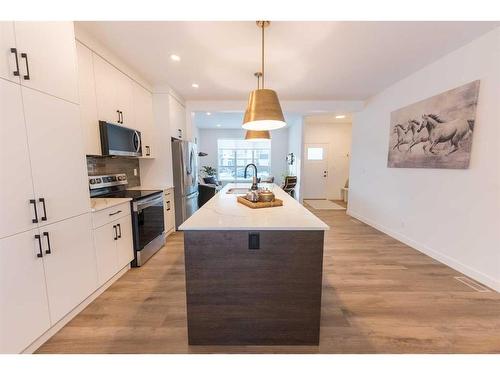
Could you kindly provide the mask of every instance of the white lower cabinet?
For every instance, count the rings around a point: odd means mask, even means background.
[[[18,353],[22,351],[97,289],[97,275],[95,253],[92,241],[92,227],[89,213],[74,218],[9,237],[0,240],[0,255],[2,259],[0,266],[0,353]]]
[[[174,188],[164,189],[164,220],[165,232],[167,235],[174,231],[175,227],[175,217],[174,194]]]
[[[133,260],[134,256],[130,208],[130,203],[118,206],[114,212],[126,213],[126,215],[116,219],[110,216],[108,222],[98,227],[94,229],[94,240],[96,255],[99,285],[102,285]],[[98,222],[102,224],[102,212],[95,212],[94,223]]]
[[[95,252],[93,247],[91,218],[90,213],[40,228],[40,233],[42,237],[43,257],[45,268],[48,295],[52,324],[57,322],[98,288],[98,284]]]
[[[39,230],[31,230],[0,240],[0,330],[0,353],[18,353],[23,350],[51,326],[47,297],[43,259],[35,236]]]
[[[131,216],[129,215],[119,220],[118,221],[118,240],[116,241],[117,251],[117,257],[118,271],[124,267],[132,261],[134,257],[133,244],[132,225]]]

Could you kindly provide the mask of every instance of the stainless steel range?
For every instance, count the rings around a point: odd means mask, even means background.
[[[111,175],[89,176],[90,197],[98,198],[131,198],[132,226],[135,257],[131,264],[135,267],[141,266],[164,245],[164,223],[163,192],[160,190],[129,190],[125,187],[128,183],[126,174],[109,174]]]

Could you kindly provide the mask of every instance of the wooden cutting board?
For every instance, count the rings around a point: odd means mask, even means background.
[[[263,208],[274,207],[283,206],[283,201],[279,199],[275,198],[275,200],[271,202],[252,202],[241,196],[238,196],[237,199],[238,202],[247,206],[254,209],[259,208]]]

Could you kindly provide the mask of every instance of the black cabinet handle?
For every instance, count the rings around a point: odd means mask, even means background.
[[[122,236],[121,228],[121,224],[117,224],[118,229],[119,231],[118,238],[121,238]]]
[[[117,122],[120,123],[120,111],[118,110],[116,111],[118,115],[118,119]]]
[[[170,201],[165,202],[167,203],[167,211],[170,211],[171,207],[170,206]]]
[[[15,48],[11,48],[10,51],[14,54],[15,58],[16,66],[16,70],[12,72],[14,76],[18,76],[20,75],[19,66],[17,51],[17,49]]]
[[[121,124],[123,124],[123,113],[124,112],[120,111],[121,120]]]
[[[44,216],[41,217],[42,222],[43,221],[47,221],[47,216],[45,200],[44,198],[39,198],[39,202],[42,203],[43,206]]]
[[[51,254],[51,248],[50,241],[49,232],[43,232],[43,236],[45,236],[47,240],[47,243],[48,247],[46,251],[44,252],[47,254]]]
[[[113,228],[115,232],[115,235],[114,240],[117,240],[118,238],[117,230],[117,226],[115,225],[114,224]]]
[[[33,204],[35,217],[36,218],[32,219],[32,223],[38,223],[38,216],[37,211],[36,200],[34,199],[30,199],[30,204]]]
[[[40,235],[35,235],[35,239],[39,240],[38,241],[39,247],[39,251],[37,255],[38,258],[42,258],[43,256],[42,248],[41,237]]]
[[[26,53],[21,53],[21,58],[24,58],[25,60],[26,70],[27,74],[22,77],[26,80],[30,80],[29,65],[28,61],[28,57]]]
[[[118,211],[111,213],[109,213],[109,216],[113,216],[117,214],[122,212],[122,210],[118,210]]]
[[[150,146],[145,146],[146,148],[146,156],[150,156]]]

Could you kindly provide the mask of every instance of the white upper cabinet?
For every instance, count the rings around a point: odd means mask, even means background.
[[[15,22],[15,33],[21,81],[23,85],[78,104],[78,97],[75,44],[73,22]]]
[[[182,139],[187,139],[186,128],[186,111],[184,106],[176,99],[171,95],[169,95],[169,121],[171,132],[171,136],[175,138]]]
[[[14,22],[2,21],[0,24],[0,48],[1,52],[0,61],[0,77],[14,82],[19,83],[19,60],[16,61],[17,54],[16,53],[16,48],[14,28]]]
[[[153,123],[153,102],[151,93],[135,82],[133,82],[133,93],[135,117],[135,125],[137,129],[141,131],[142,145],[142,153],[143,157],[150,158],[154,157],[155,148],[154,144]]]
[[[31,229],[37,225],[32,221],[36,219],[35,212],[35,204],[30,202],[34,197],[29,154],[21,95],[21,87],[17,84],[0,79],[0,139],[6,140],[0,148],[0,238]]]
[[[91,215],[90,213],[50,225],[40,229],[41,235],[47,287],[47,292],[50,309],[52,325],[54,324],[97,289],[97,272],[95,254],[92,235]]]
[[[64,219],[82,214],[90,211],[90,202],[87,177],[86,162],[83,149],[78,105],[23,87],[22,91],[26,124],[31,161],[31,166],[35,193],[38,205],[39,225],[46,225]],[[44,198],[44,202],[39,200]]]
[[[133,100],[133,81],[127,76],[99,56],[93,53],[94,72],[97,101],[97,108],[99,120],[134,128],[135,118]]]
[[[42,254],[40,251],[39,244],[35,237],[38,231],[32,230],[0,240],[0,343],[0,353],[18,353],[22,351],[50,327],[50,321],[45,282],[45,278]]]
[[[97,103],[95,87],[92,51],[78,41],[76,43],[78,70],[78,82],[79,92],[80,114],[81,123],[84,142],[84,150],[86,155],[101,155],[100,135],[97,108]]]

